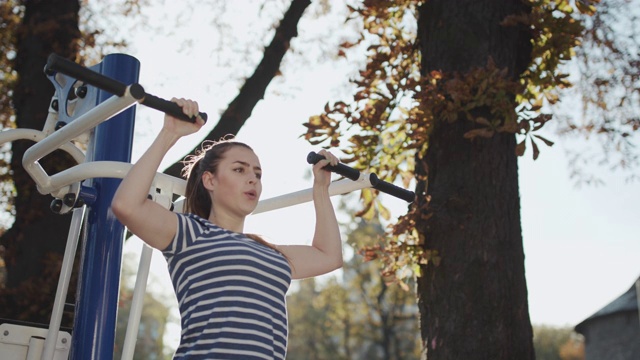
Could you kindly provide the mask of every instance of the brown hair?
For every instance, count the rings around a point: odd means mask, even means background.
[[[202,174],[206,171],[216,174],[219,164],[228,150],[234,147],[243,147],[252,151],[254,150],[245,143],[239,142],[232,139],[226,139],[216,142],[208,141],[202,144],[201,150],[197,150],[195,155],[188,156],[183,162],[185,165],[182,171],[182,175],[187,179],[186,191],[184,205],[184,212],[192,213],[208,220],[213,205],[211,199],[207,190],[202,183]],[[284,255],[276,246],[266,241],[260,236],[253,234],[243,234],[253,240],[275,250]]]

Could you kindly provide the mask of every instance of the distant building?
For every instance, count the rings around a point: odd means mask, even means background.
[[[586,360],[640,360],[640,315],[639,310],[640,288],[640,277],[628,291],[574,327],[577,332],[585,336],[585,354]]]

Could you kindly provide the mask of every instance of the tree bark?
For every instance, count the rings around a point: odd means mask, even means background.
[[[297,26],[305,10],[311,4],[310,0],[293,0],[275,32],[273,39],[264,52],[263,58],[252,75],[246,81],[235,98],[223,113],[215,127],[203,140],[217,141],[228,135],[236,135],[249,117],[257,103],[264,98],[267,87],[280,70],[281,63],[290,46],[290,41],[298,35]],[[183,167],[183,162],[177,162],[166,168],[164,173],[174,176],[179,177]],[[198,146],[191,150],[190,154],[194,154],[201,147]]]
[[[49,208],[52,197],[38,193],[34,182],[24,170],[21,162],[24,153],[33,143],[26,141],[12,142],[11,170],[16,190],[14,224],[0,239],[0,244],[4,245],[7,274],[7,293],[1,296],[0,317],[48,323],[60,265],[70,224],[70,216],[62,216],[52,213]],[[16,112],[16,127],[42,130],[47,115],[54,88],[43,72],[48,55],[53,52],[68,58],[75,58],[80,32],[78,26],[78,13],[80,5],[78,0],[24,0],[25,11],[23,20],[18,31],[16,66],[18,81],[14,92],[13,101]],[[48,173],[56,173],[75,164],[70,156],[60,151],[43,158],[41,164]],[[17,299],[7,299],[13,294]],[[37,304],[48,306],[45,310]]]
[[[418,182],[417,193],[427,195],[418,199],[418,206],[426,204],[430,219],[418,223],[417,228],[425,237],[425,248],[438,251],[442,261],[438,267],[431,263],[422,267],[423,276],[418,279],[418,303],[421,314],[422,359],[436,360],[443,359],[534,359],[532,332],[529,316],[521,228],[515,134],[500,133],[488,139],[478,137],[471,140],[463,138],[464,133],[474,128],[474,124],[461,118],[452,123],[436,120],[425,157],[416,159],[416,174],[427,178]],[[465,73],[474,67],[484,67],[491,56],[499,68],[507,67],[512,78],[517,77],[529,64],[531,47],[526,29],[499,25],[506,15],[529,12],[529,8],[520,0],[499,1],[483,0],[429,0],[421,7],[418,29],[422,54],[422,70],[424,74],[434,70]],[[477,108],[476,113],[492,120],[492,114],[485,108]]]

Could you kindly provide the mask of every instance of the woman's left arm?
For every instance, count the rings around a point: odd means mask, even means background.
[[[278,246],[278,249],[284,253],[292,264],[292,276],[295,280],[321,275],[337,269],[343,266],[342,244],[340,232],[334,209],[330,199],[328,188],[331,180],[331,173],[321,168],[329,164],[335,165],[339,162],[335,156],[322,149],[319,154],[324,156],[327,160],[322,160],[315,164],[313,168],[314,177],[313,198],[316,220],[312,245],[290,245]]]

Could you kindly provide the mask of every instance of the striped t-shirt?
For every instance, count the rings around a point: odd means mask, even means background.
[[[192,214],[176,214],[178,218],[178,228],[175,238],[163,252],[168,263],[168,267],[179,305],[182,330],[180,344],[173,359],[285,359],[288,330],[285,297],[291,281],[291,270],[287,260],[280,253],[245,236],[219,227],[205,219]]]

